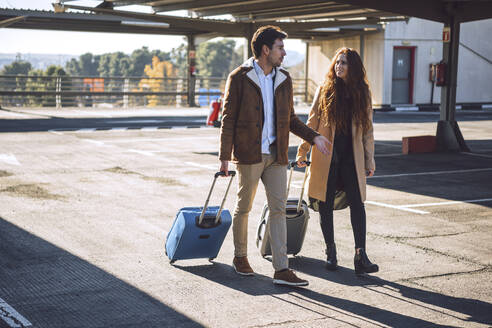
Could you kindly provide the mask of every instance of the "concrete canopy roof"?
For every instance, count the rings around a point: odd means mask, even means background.
[[[104,0],[104,7],[114,7],[134,4],[139,5],[151,6],[155,12],[167,12],[177,10],[189,10],[199,17],[207,17],[228,14],[232,15],[237,20],[247,22],[263,22],[276,21],[284,19],[297,20],[326,19],[339,19],[367,17],[392,17],[400,15],[417,17],[444,23],[448,23],[453,17],[461,22],[492,18],[492,1],[476,0],[419,0],[405,1],[383,0],[339,0],[335,1],[313,0],[251,0],[247,1],[241,0],[234,1],[226,0]],[[60,0],[60,2],[68,2],[74,0]]]
[[[383,23],[398,20],[406,20],[405,16],[385,11],[364,8],[335,2],[316,0],[275,0],[229,1],[222,0],[178,1],[107,0],[99,3],[98,7],[86,7],[71,5],[71,0],[58,0],[64,9],[74,9],[151,21],[169,23],[171,28],[188,27],[187,35],[194,35],[214,33],[218,36],[243,37],[250,34],[260,26],[270,24],[278,25],[284,30],[289,33],[289,37],[310,40],[336,38],[375,32],[381,30]],[[117,6],[136,5],[151,6],[155,14],[148,14],[118,10]],[[187,10],[190,17],[181,17],[168,14],[177,10]]]

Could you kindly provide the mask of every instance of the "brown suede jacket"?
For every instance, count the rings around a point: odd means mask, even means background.
[[[263,110],[263,104],[259,80],[253,66],[253,57],[231,72],[227,80],[224,97],[224,103],[220,136],[220,147],[219,160],[231,160],[232,153],[234,163],[245,164],[254,164],[262,161],[261,148],[261,141],[264,117]],[[307,126],[295,115],[293,105],[293,92],[292,81],[288,72],[280,68],[276,72],[274,86],[274,101],[276,132],[277,163],[284,165],[288,164],[289,131],[302,138],[312,144],[315,137],[319,134]]]

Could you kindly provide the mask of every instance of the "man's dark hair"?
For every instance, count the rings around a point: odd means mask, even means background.
[[[283,40],[288,36],[286,32],[282,31],[279,27],[271,25],[267,25],[259,28],[254,34],[252,38],[251,44],[251,48],[254,55],[255,59],[257,59],[261,56],[262,50],[263,45],[267,45],[269,49],[272,49],[275,40],[279,39]]]

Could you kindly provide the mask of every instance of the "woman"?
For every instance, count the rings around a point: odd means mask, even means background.
[[[326,246],[327,259],[326,264],[327,269],[334,271],[337,267],[336,247],[334,240],[333,215],[333,205],[337,185],[343,185],[350,208],[350,214],[355,242],[355,254],[354,258],[355,274],[378,272],[379,268],[369,260],[365,251],[366,245],[366,216],[364,204],[366,193],[366,176],[373,176],[375,169],[371,97],[365,71],[360,56],[355,50],[348,48],[341,48],[337,52],[331,63],[323,85],[317,90],[310,113],[307,125],[328,138],[332,143],[333,150],[329,156],[322,155],[314,146],[311,151],[310,181],[308,193],[309,197],[319,200],[320,223]],[[299,166],[305,166],[306,157],[311,145],[305,141],[298,147],[297,160]]]

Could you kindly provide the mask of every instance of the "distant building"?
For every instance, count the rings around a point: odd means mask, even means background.
[[[429,79],[429,65],[438,63],[442,58],[442,42],[443,24],[416,18],[410,18],[408,22],[389,22],[381,32],[348,38],[323,41],[308,42],[308,78],[318,84],[322,82],[327,71],[329,63],[336,50],[343,46],[354,48],[360,53],[362,48],[362,55],[370,84],[374,105],[379,107],[426,104],[430,104],[432,85]],[[492,103],[492,19],[461,24],[458,71],[457,104],[476,103]],[[436,86],[433,93],[433,104],[440,103],[441,88]]]

